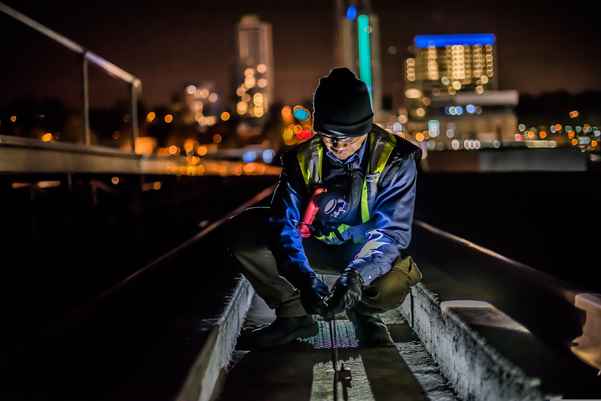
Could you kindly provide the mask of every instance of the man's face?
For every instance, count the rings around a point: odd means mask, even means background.
[[[335,137],[322,133],[318,133],[327,149],[337,158],[340,160],[345,160],[348,158],[361,148],[361,146],[367,137],[367,134],[353,137]]]

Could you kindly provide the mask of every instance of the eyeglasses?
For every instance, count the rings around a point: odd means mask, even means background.
[[[334,136],[328,135],[324,133],[318,132],[317,134],[325,140],[326,142],[344,144],[350,144],[357,140],[358,140],[362,137],[360,136],[345,136],[347,137],[341,136]]]

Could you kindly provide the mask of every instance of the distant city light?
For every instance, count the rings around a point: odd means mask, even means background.
[[[259,64],[257,67],[257,71],[260,73],[265,73],[267,70],[267,66],[264,64]]]
[[[42,135],[41,140],[44,142],[51,142],[54,138],[53,134],[49,132],[47,132]]]
[[[576,110],[569,112],[569,117],[574,119],[579,117],[579,112]]]
[[[255,93],[253,96],[253,101],[254,105],[258,106],[262,106],[263,104],[263,94],[261,93]]]
[[[290,106],[287,105],[283,107],[281,111],[282,120],[286,123],[290,123],[293,121],[293,117],[292,110]]]
[[[591,138],[587,136],[580,136],[578,139],[579,144],[582,145],[586,145],[590,144],[591,140]]]
[[[242,101],[241,101],[237,103],[237,108],[236,106],[237,112],[238,114],[243,115],[247,113],[248,111],[248,105],[246,102]]]
[[[209,102],[213,103],[217,102],[217,101],[219,97],[217,93],[211,93],[208,98]]]
[[[420,107],[418,108],[417,108],[415,112],[418,117],[424,117],[426,113],[424,108]]]
[[[212,138],[213,142],[214,143],[218,144],[222,142],[222,136],[219,134],[214,134]]]
[[[268,82],[267,79],[263,78],[260,78],[257,82],[257,86],[260,88],[264,88],[268,86]]]
[[[207,146],[203,145],[202,145],[197,148],[197,154],[200,156],[204,156],[208,153],[208,149]]]
[[[164,117],[164,121],[169,124],[173,122],[173,115],[171,114],[166,114]]]
[[[357,16],[357,7],[353,4],[352,4],[348,6],[346,12],[346,18],[351,21],[354,21]]]
[[[302,122],[306,121],[310,118],[310,114],[309,110],[308,110],[302,106],[299,105],[295,105],[293,109],[293,116],[298,120]]]
[[[479,140],[475,140],[468,139],[464,140],[464,148],[468,150],[475,150],[480,149],[481,145],[481,144]]]
[[[229,112],[225,111],[223,112],[222,112],[220,116],[223,122],[224,121],[228,121],[230,118],[231,117]]]
[[[190,85],[186,87],[186,93],[191,94],[189,95],[194,95],[196,93],[197,87],[194,85]]]
[[[256,80],[255,78],[251,76],[249,77],[247,76],[244,81],[244,86],[249,89],[254,87],[256,84]]]
[[[248,163],[254,162],[256,160],[257,156],[255,151],[246,151],[243,153],[242,160],[243,162]]]
[[[446,114],[455,116],[462,115],[464,111],[462,106],[448,106],[446,110]]]
[[[265,163],[269,163],[268,164],[272,162],[275,155],[275,152],[271,149],[267,149],[262,152],[262,159]]]
[[[415,88],[410,88],[405,91],[405,96],[409,99],[415,99],[419,98],[422,94],[422,93],[419,89]]]
[[[58,187],[61,185],[61,181],[41,181],[37,182],[36,186],[41,189],[45,189]]]
[[[428,130],[429,136],[434,138],[438,137],[439,133],[440,123],[438,120],[429,120],[427,124],[428,124]]]
[[[495,34],[449,34],[447,35],[416,35],[414,41],[417,48],[427,48],[432,46],[437,47],[443,47],[457,45],[467,45],[471,46],[476,45],[495,45]]]
[[[11,117],[10,115],[10,120],[12,123],[16,123],[17,119],[17,116],[16,115],[12,115]]]
[[[474,114],[476,111],[476,106],[475,106],[472,104],[468,104],[466,107],[466,109],[467,113],[472,114]]]
[[[156,113],[154,112],[149,112],[146,117],[146,121],[149,123],[153,122],[154,121],[156,117]]]
[[[184,143],[184,151],[187,153],[192,153],[197,142],[193,139],[189,138]]]
[[[175,145],[171,145],[168,149],[168,151],[170,155],[174,155],[178,153],[179,152],[179,148]]]
[[[111,178],[111,181],[113,185],[118,185],[120,181],[119,177],[114,176],[114,177]]]

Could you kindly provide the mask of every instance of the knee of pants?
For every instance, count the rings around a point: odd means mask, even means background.
[[[402,260],[397,260],[390,271],[377,279],[369,286],[364,291],[362,301],[368,307],[382,311],[393,309],[401,305],[409,293],[411,287],[421,280],[421,273],[411,258],[412,257],[408,257]]]
[[[246,251],[258,248],[256,247],[266,246],[269,234],[267,220],[269,213],[269,208],[256,207],[254,208],[248,208],[238,215],[232,218],[225,224],[224,231],[226,246],[230,254],[234,256]]]

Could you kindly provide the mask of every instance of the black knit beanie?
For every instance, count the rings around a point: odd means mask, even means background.
[[[333,68],[327,76],[321,78],[313,97],[314,117],[313,125],[316,132],[323,132],[335,136],[358,136],[368,133],[372,127],[373,114],[369,92],[365,83],[358,79],[352,71],[347,68]]]

